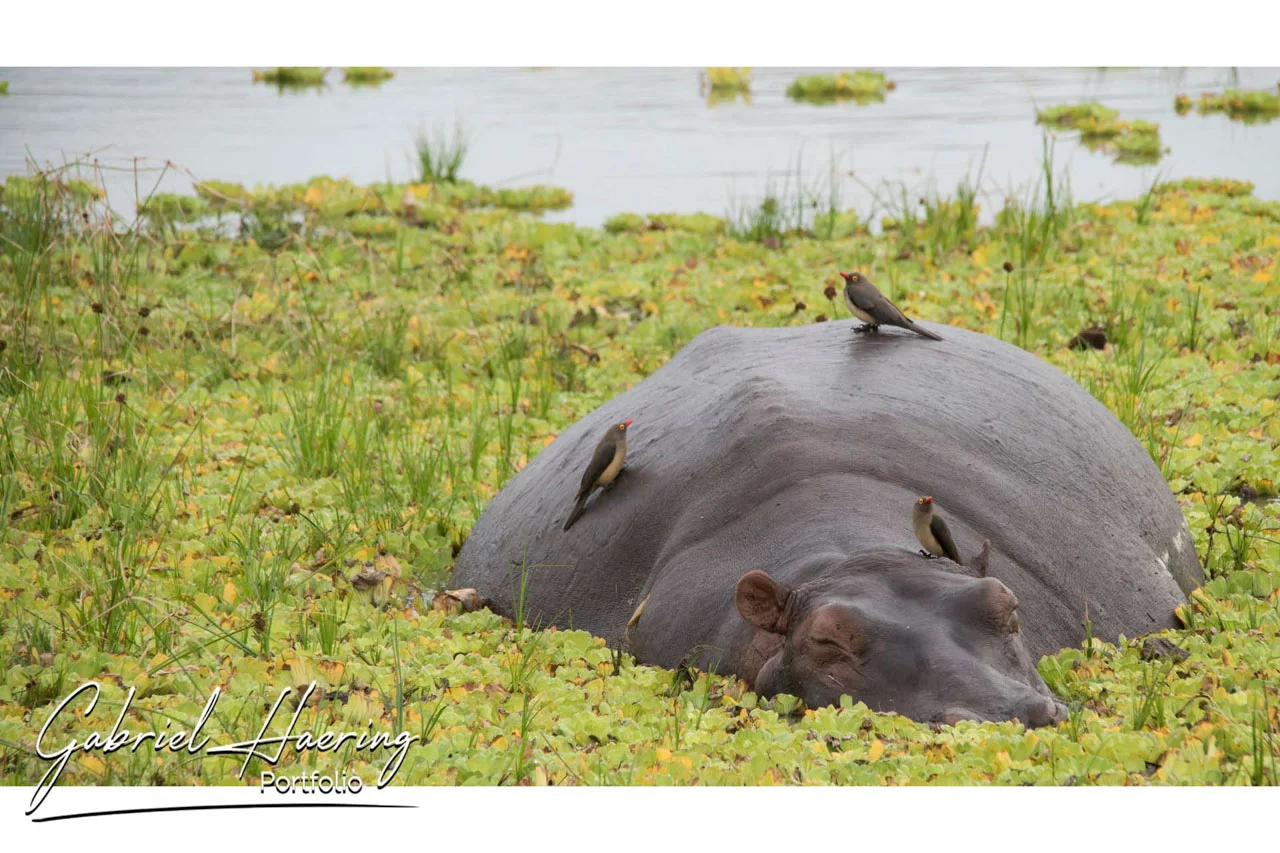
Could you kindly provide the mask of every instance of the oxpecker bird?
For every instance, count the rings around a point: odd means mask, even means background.
[[[945,556],[959,565],[964,564],[948,528],[941,516],[936,513],[932,496],[925,496],[918,499],[913,510],[913,526],[916,537],[923,547],[922,554],[931,557]]]
[[[840,272],[845,281],[844,302],[854,316],[863,321],[864,325],[855,328],[855,332],[876,332],[880,325],[889,325],[903,328],[930,339],[942,341],[940,336],[918,325],[904,315],[892,302],[887,299],[865,275],[857,272],[848,273]]]
[[[563,528],[566,532],[584,513],[587,501],[593,491],[597,488],[610,488],[624,467],[627,448],[627,430],[633,419],[628,419],[610,427],[597,445],[591,460],[583,475],[573,508]]]

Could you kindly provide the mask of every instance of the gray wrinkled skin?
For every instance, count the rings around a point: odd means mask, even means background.
[[[927,721],[1018,718],[1029,725],[1052,723],[1061,713],[1033,667],[1040,656],[1082,642],[1086,601],[1095,637],[1137,636],[1172,625],[1172,611],[1203,578],[1186,523],[1160,474],[1139,442],[1101,405],[1061,372],[1030,354],[984,335],[948,327],[942,343],[890,329],[877,336],[854,336],[847,321],[792,328],[714,328],[698,336],[663,368],[570,427],[507,484],[478,520],[456,564],[454,584],[477,587],[497,612],[512,616],[522,562],[527,568],[526,619],[582,629],[612,640],[620,637],[637,604],[649,597],[642,616],[628,636],[639,661],[672,667],[689,653],[700,666],[743,677],[762,693],[790,692],[814,706],[836,702],[843,692],[873,707]],[[597,494],[584,517],[568,533],[561,529],[581,471],[603,428],[633,417],[626,470],[610,492]],[[922,493],[936,496],[964,558],[991,539],[988,579],[971,577],[948,560],[920,558],[911,525],[912,506]],[[760,628],[744,619],[739,584],[754,569],[763,570],[782,592],[784,634]]]

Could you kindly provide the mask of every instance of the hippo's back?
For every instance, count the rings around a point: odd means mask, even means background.
[[[933,494],[965,554],[984,538],[992,540],[991,574],[1006,582],[1020,598],[1028,643],[1038,653],[1078,641],[1085,601],[1098,636],[1134,635],[1169,625],[1173,608],[1202,578],[1185,520],[1146,451],[1113,415],[1061,372],[1032,355],[988,336],[936,325],[945,340],[936,343],[897,329],[858,337],[844,322],[769,329],[718,327],[701,334],[660,370],[570,427],[507,484],[476,524],[457,562],[455,584],[476,587],[503,613],[514,613],[521,565],[526,565],[525,614],[616,638],[635,607],[664,571],[679,562],[690,598],[703,600],[707,621],[732,618],[732,587],[740,575],[803,548],[850,553],[885,544],[914,548],[909,516],[915,496]],[[561,529],[592,448],[608,425],[632,417],[627,472],[610,493],[598,495],[571,531]],[[693,567],[680,555],[699,554]]]

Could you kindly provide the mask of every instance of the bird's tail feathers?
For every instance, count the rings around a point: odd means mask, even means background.
[[[586,502],[585,498],[581,498],[575,503],[574,507],[564,525],[563,530],[567,531],[585,512]]]
[[[912,331],[923,336],[936,341],[941,341],[944,339],[939,335],[917,324],[913,321],[908,321],[908,328]]]

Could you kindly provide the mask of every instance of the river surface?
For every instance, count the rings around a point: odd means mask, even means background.
[[[0,97],[0,175],[24,172],[29,157],[41,164],[70,161],[92,151],[102,164],[113,207],[127,211],[160,180],[164,191],[190,192],[191,177],[256,184],[297,182],[322,174],[365,182],[410,178],[413,134],[463,126],[472,140],[461,175],[483,184],[551,183],[574,191],[574,206],[549,216],[595,226],[617,212],[727,212],[760,197],[767,188],[824,187],[835,174],[841,206],[869,214],[890,186],[950,193],[966,175],[976,180],[981,165],[983,208],[988,216],[1009,192],[1028,189],[1041,172],[1043,130],[1034,121],[1036,106],[1097,100],[1129,118],[1156,121],[1169,152],[1157,166],[1124,166],[1062,134],[1054,145],[1056,165],[1070,173],[1073,195],[1079,201],[1137,197],[1158,177],[1228,177],[1253,181],[1261,198],[1280,199],[1280,121],[1246,126],[1222,115],[1174,114],[1174,97],[1227,88],[1275,88],[1278,69],[884,69],[896,86],[881,103],[815,105],[793,102],[784,93],[801,69],[755,68],[750,101],[713,104],[700,91],[698,69],[398,69],[395,78],[376,88],[352,88],[334,68],[324,88],[287,92],[252,82],[249,69],[0,69],[11,93]]]

